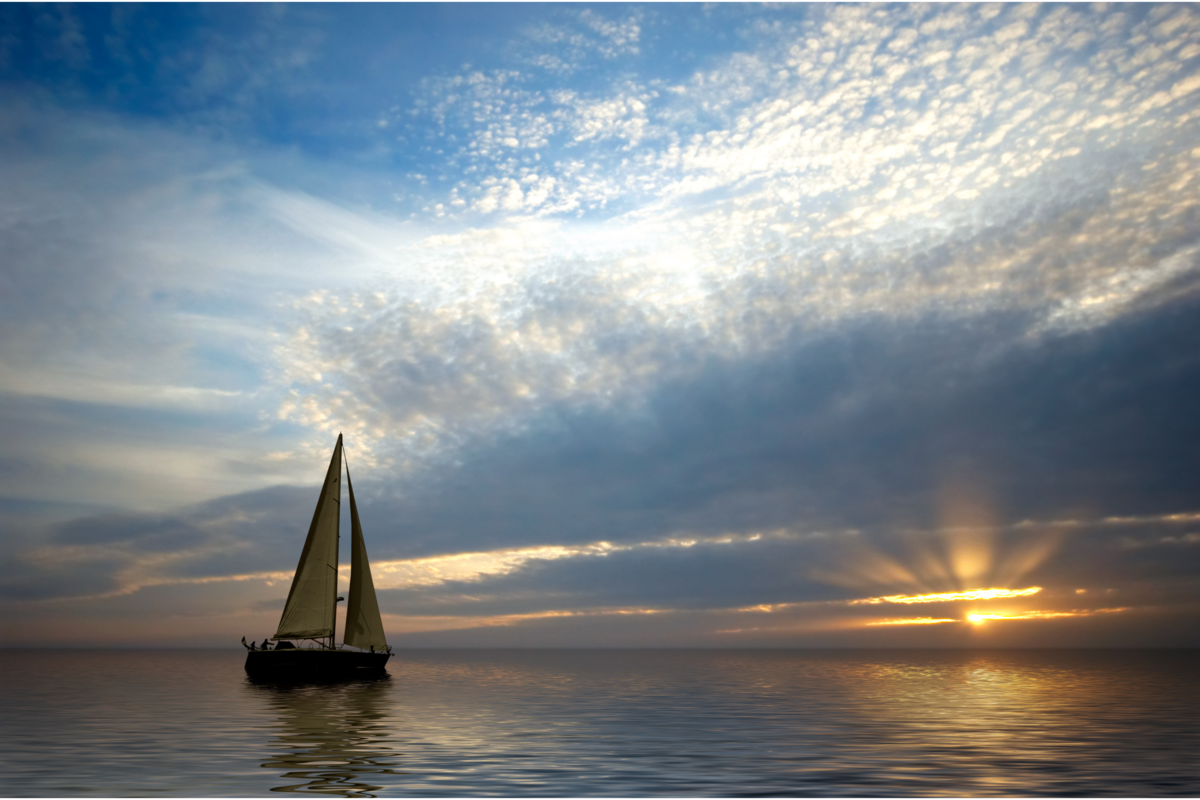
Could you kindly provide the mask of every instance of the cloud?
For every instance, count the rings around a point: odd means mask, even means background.
[[[284,191],[253,176],[228,148],[100,113],[69,112],[19,100],[5,107],[4,118],[13,145],[0,153],[0,176],[11,190],[0,202],[0,231],[9,257],[0,276],[0,390],[5,394],[6,456],[18,463],[6,492],[53,502],[88,502],[163,508],[296,478],[291,466],[266,456],[296,448],[293,432],[265,426],[288,390],[271,382],[277,338],[291,300],[323,286],[350,263],[392,267],[396,244],[411,240],[392,219],[385,223],[368,212],[351,213],[296,188]],[[266,438],[249,444],[244,438],[245,427],[258,428]]]
[[[1190,12],[1156,9],[1140,20],[1120,14],[1105,17],[1062,8],[1029,13],[1014,6],[993,17],[985,10],[869,9],[844,6],[759,32],[756,51],[736,53],[682,83],[626,79],[584,94],[570,88],[548,90],[520,71],[477,72],[428,85],[416,108],[431,107],[450,142],[463,141],[450,159],[483,176],[484,184],[460,181],[453,191],[459,197],[474,196],[487,181],[519,180],[532,173],[555,178],[547,212],[598,211],[619,198],[621,210],[659,201],[675,203],[722,186],[746,202],[769,201],[777,207],[772,223],[792,228],[795,236],[874,230],[951,213],[960,200],[1004,193],[1063,159],[1102,159],[1116,149],[1142,145],[1191,120],[1190,79],[1183,67],[1183,43],[1196,40],[1198,24]],[[496,146],[497,142],[536,142],[537,163]],[[492,214],[504,207],[486,202],[464,208]],[[744,183],[769,176],[768,195]],[[614,135],[624,145],[617,153],[600,145]],[[1170,44],[1140,47],[1141,37]],[[1173,123],[1161,114],[1173,102]],[[448,118],[449,102],[464,113]],[[471,86],[462,97],[451,86]],[[529,213],[514,204],[507,212]]]
[[[937,245],[873,251],[769,254],[749,263],[700,256],[661,228],[639,229],[590,251],[590,260],[562,243],[574,229],[547,225],[467,234],[452,244],[464,291],[423,301],[380,284],[378,292],[303,303],[308,317],[278,355],[293,380],[283,414],[311,425],[351,426],[371,449],[387,438],[390,463],[413,467],[475,440],[534,425],[546,415],[644,409],[666,393],[704,396],[710,381],[748,387],[765,379],[783,398],[798,389],[780,376],[809,370],[844,382],[845,408],[894,402],[897,389],[938,406],[921,388],[901,389],[891,360],[930,381],[962,382],[957,370],[976,376],[985,368],[1045,369],[1028,361],[1076,350],[1079,357],[1102,360],[1104,346],[1121,347],[1114,332],[1090,343],[1088,331],[1109,328],[1123,319],[1147,319],[1152,310],[1173,321],[1195,292],[1195,236],[1188,207],[1161,207],[1158,178],[1132,189],[1118,183],[1107,194],[1055,210],[1031,209],[1010,224]],[[1158,207],[1155,235],[1116,220],[1147,216]],[[1171,322],[1174,337],[1191,337],[1184,324]],[[1192,168],[1188,155],[1172,174]]]
[[[586,9],[581,12],[559,17],[558,22],[544,22],[531,27],[525,34],[526,41],[537,48],[532,55],[523,48],[516,53],[517,58],[531,65],[555,74],[570,75],[581,69],[588,69],[595,58],[610,60],[638,55],[641,33],[641,12],[635,12],[621,19],[612,19],[596,10]]]
[[[662,67],[668,11],[556,11],[489,62],[424,72],[410,105],[376,82],[369,116],[348,109],[343,139],[316,132],[292,156],[239,136],[289,104],[281,98],[330,50],[289,11],[241,39],[219,25],[190,29],[172,62],[171,125],[106,114],[23,89],[4,107],[0,230],[9,258],[0,277],[0,385],[4,394],[6,492],[43,510],[8,516],[9,598],[104,597],[114,605],[237,583],[243,613],[265,614],[291,564],[312,500],[301,490],[250,491],[311,481],[338,431],[346,433],[388,613],[410,615],[424,631],[506,626],[528,632],[620,629],[709,643],[717,630],[835,637],[887,618],[847,604],[863,598],[1041,585],[1053,602],[977,611],[1010,615],[994,628],[1050,624],[1067,612],[1108,631],[1150,608],[1194,605],[1193,531],[1165,518],[1200,508],[1194,488],[1200,255],[1194,191],[1200,165],[1194,61],[1200,54],[1200,20],[1191,8],[837,6],[745,12],[722,49],[689,58],[687,75]],[[72,35],[71,11],[46,11],[47,34],[20,29],[21,41],[64,44],[44,87],[86,86],[97,43]],[[122,63],[141,23],[113,16],[112,58]],[[930,642],[962,641],[962,626],[928,622]],[[961,609],[920,609],[911,619],[962,619]],[[108,510],[73,519],[81,503]]]
[[[252,575],[257,582],[289,581],[298,553],[291,530],[307,528],[307,494],[283,487],[230,496],[168,513],[110,512],[47,525],[8,526],[5,546],[10,559],[2,583],[6,600],[85,599],[130,595],[154,586],[248,579]]]
[[[996,72],[1026,49],[1058,47],[1101,24],[1100,18],[1057,10],[1031,21],[1025,13],[916,25],[896,34],[887,14],[847,8],[778,35],[780,43],[808,27],[823,34],[777,53],[802,80],[793,83],[733,57],[724,73],[750,80],[743,109],[707,135],[661,152],[649,145],[627,167],[642,187],[630,194],[613,182],[613,171],[575,158],[545,166],[508,166],[473,186],[460,182],[449,206],[528,214],[539,202],[576,210],[620,196],[657,197],[629,218],[606,222],[607,238],[586,256],[564,243],[587,230],[510,224],[504,242],[492,226],[456,252],[467,298],[425,306],[382,286],[385,303],[364,314],[329,317],[305,328],[294,358],[372,374],[392,372],[339,331],[336,360],[325,362],[322,330],[370,330],[373,346],[395,353],[376,333],[383,326],[433,335],[404,337],[406,374],[396,392],[341,385],[312,403],[319,408],[342,402],[332,395],[430,397],[429,407],[462,410],[469,424],[569,392],[598,400],[594,386],[637,388],[637,375],[670,376],[670,353],[703,350],[720,357],[775,348],[801,323],[819,328],[876,312],[891,315],[1037,309],[1030,336],[1099,324],[1164,286],[1186,285],[1196,266],[1191,203],[1177,192],[1195,179],[1196,158],[1158,138],[1163,124],[1133,126],[1134,116],[1118,120],[1105,110],[1115,84],[1126,108],[1157,86],[1185,85],[1167,59],[1157,77],[1133,83],[1121,77],[1124,64],[1149,58],[1118,37],[1146,31],[1153,20],[1110,26],[1108,45],[1091,63],[1071,46],[1051,74],[1074,68],[1091,93],[1064,99],[1029,75]],[[529,107],[559,108],[536,117],[557,130],[599,131],[589,119],[617,120],[632,101],[651,123],[650,108],[629,85],[607,100],[534,90],[520,73],[475,73],[442,86],[471,86],[470,125],[514,125],[511,136],[485,127],[469,148],[516,136]],[[862,60],[835,49],[844,41],[868,53],[874,40],[906,43],[888,50],[940,49],[945,32],[958,31],[961,59],[987,67],[964,84],[934,68],[919,79],[912,65]],[[436,440],[448,420],[430,417],[405,400],[401,435],[411,440]],[[644,344],[634,349],[595,332],[624,329]],[[1163,120],[1171,130],[1189,125],[1193,112],[1182,106]],[[707,102],[709,81],[699,79],[680,102]],[[1121,220],[1155,220],[1153,236]],[[1186,15],[1172,22],[1172,36],[1191,25]],[[521,342],[517,363],[501,342]],[[917,92],[897,107],[901,85]],[[435,378],[429,366],[455,364]],[[413,341],[429,345],[429,352],[412,352]],[[593,381],[577,380],[584,362]]]

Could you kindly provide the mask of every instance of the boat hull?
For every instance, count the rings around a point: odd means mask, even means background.
[[[390,657],[390,653],[381,653],[297,648],[293,649],[258,651],[248,651],[245,666],[246,672],[257,677],[287,678],[367,676],[384,672],[385,665]]]

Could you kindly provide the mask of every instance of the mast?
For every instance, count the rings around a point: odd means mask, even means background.
[[[347,487],[350,500],[351,534],[351,573],[344,643],[363,649],[371,648],[385,651],[388,647],[384,632],[358,512],[347,462],[346,467]]]
[[[338,572],[337,567],[340,554],[340,484],[341,468],[339,465],[338,516],[338,524],[336,528],[336,543],[334,551],[334,565],[333,597],[329,646],[330,650],[336,649],[336,614],[337,602],[341,599],[337,595],[337,588]],[[335,448],[344,462],[344,448],[342,435],[340,432]],[[348,466],[347,468],[347,478],[349,479]]]

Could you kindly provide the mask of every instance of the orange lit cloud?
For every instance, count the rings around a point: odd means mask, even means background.
[[[563,610],[550,610],[520,614],[494,615],[424,615],[418,616],[383,614],[385,619],[397,621],[396,627],[410,633],[470,629],[474,628],[507,627],[538,620],[550,619],[613,616],[646,616],[673,613],[673,609],[624,607]]]
[[[1087,610],[1049,611],[1033,611],[1012,613],[979,614],[975,613],[969,614],[967,619],[972,623],[978,624],[989,621],[996,621],[1085,617],[1105,613],[1117,613],[1127,611],[1128,607]]]
[[[990,589],[917,595],[892,595],[850,601],[850,605],[891,603],[902,604],[919,604],[945,602],[998,599],[1030,596],[1041,591],[1041,587],[1031,587],[1024,589],[1017,590],[1001,589]]]

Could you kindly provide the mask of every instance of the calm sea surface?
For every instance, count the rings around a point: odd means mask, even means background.
[[[1200,651],[776,651],[514,650],[400,651],[383,679],[318,685],[283,685],[249,680],[243,671],[244,653],[231,651],[0,651],[0,796],[252,796],[274,791],[358,796],[405,795],[802,795],[1200,795]]]

